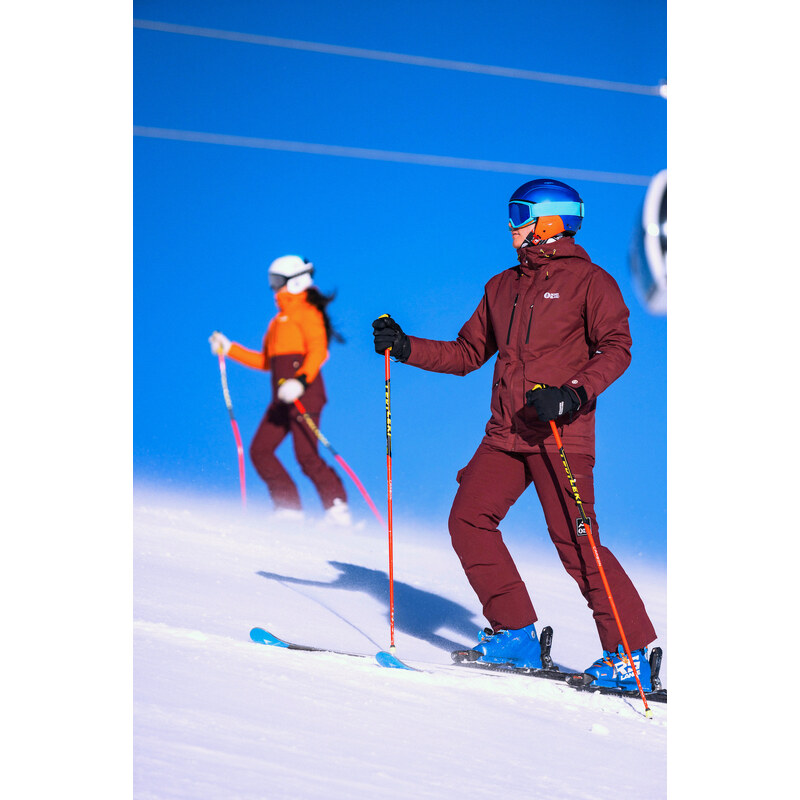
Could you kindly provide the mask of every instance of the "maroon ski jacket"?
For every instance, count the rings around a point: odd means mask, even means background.
[[[497,352],[491,395],[491,414],[483,441],[501,449],[525,453],[539,451],[542,444],[550,453],[556,450],[549,423],[539,420],[534,408],[525,405],[525,393],[537,383],[583,389],[587,395],[578,412],[556,419],[565,448],[594,455],[594,419],[597,396],[624,372],[630,362],[629,312],[613,277],[592,262],[586,252],[570,237],[520,250],[520,265],[501,271],[487,282],[482,300],[454,341],[439,341],[410,336],[411,354],[405,363],[431,371],[463,375],[479,368]]]

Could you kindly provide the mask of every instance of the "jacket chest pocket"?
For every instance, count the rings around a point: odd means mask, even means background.
[[[525,335],[524,344],[528,345],[531,339],[535,308],[534,310],[534,303],[531,302],[528,306],[526,314],[527,314],[527,325],[525,331]]]
[[[584,336],[584,308],[580,299],[567,296],[562,292],[555,290],[539,293],[533,302],[528,301],[526,309],[528,327],[522,335],[521,342],[525,345],[535,346],[540,351],[560,346],[574,336]]]
[[[527,344],[531,340],[535,310],[532,298],[524,298],[518,294],[514,298],[509,310],[500,318],[496,318],[492,320],[495,331],[504,331],[498,342],[502,351],[514,353],[519,344]]]

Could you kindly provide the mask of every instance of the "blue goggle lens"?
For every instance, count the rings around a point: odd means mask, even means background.
[[[536,219],[533,213],[532,204],[528,204],[523,202],[514,201],[509,204],[509,222],[513,228],[518,228],[528,224]]]

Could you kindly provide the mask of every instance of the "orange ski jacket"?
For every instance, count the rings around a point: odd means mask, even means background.
[[[294,373],[295,377],[305,375],[308,385],[314,381],[328,357],[328,343],[322,312],[307,301],[307,291],[295,295],[281,290],[274,296],[280,311],[271,321],[263,339],[261,351],[252,350],[232,341],[228,356],[234,360],[248,367],[269,371],[272,359],[279,356],[300,355],[302,360]]]

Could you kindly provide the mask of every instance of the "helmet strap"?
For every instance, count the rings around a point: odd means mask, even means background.
[[[529,246],[538,244],[541,242],[541,238],[535,233],[535,229],[536,225],[533,226],[535,227],[531,230],[523,241],[519,249],[522,249]]]

